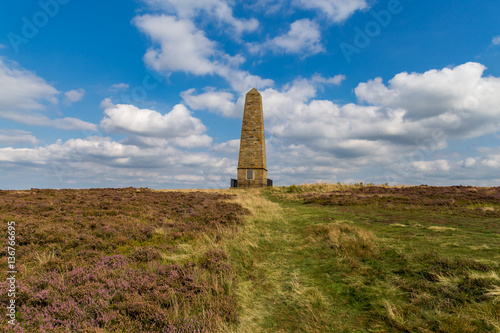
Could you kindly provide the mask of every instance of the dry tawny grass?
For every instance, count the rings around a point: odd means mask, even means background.
[[[499,303],[500,301],[500,286],[495,286],[495,287],[487,291],[486,295],[493,298],[495,303]]]
[[[345,224],[329,224],[327,225],[317,225],[312,228],[312,234],[316,237],[316,241],[322,242],[338,252],[339,255],[350,257],[363,258],[373,257],[378,255],[378,251],[377,240],[374,234],[370,231],[358,227]]]
[[[448,227],[432,226],[430,227],[428,227],[428,229],[433,231],[440,232],[450,231],[454,231],[458,230],[456,228]]]

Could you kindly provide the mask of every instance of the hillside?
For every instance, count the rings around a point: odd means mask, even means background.
[[[352,186],[317,184],[255,190],[189,191],[155,191],[145,188],[72,190],[0,191],[0,215],[6,241],[9,221],[15,221],[16,297],[16,327],[11,327],[5,319],[9,302],[6,268],[1,270],[1,328],[16,332],[382,332],[500,332],[500,188],[454,187],[397,187],[356,185]],[[8,267],[8,256],[5,251],[1,259],[1,267]]]

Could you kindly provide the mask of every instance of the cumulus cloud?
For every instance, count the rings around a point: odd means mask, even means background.
[[[34,73],[20,67],[15,63],[6,61],[0,58],[0,110],[18,109],[23,110],[41,110],[45,108],[44,102],[48,102],[52,104],[58,104],[57,95],[60,93],[55,88],[49,85],[46,81],[39,77]]]
[[[442,113],[443,109],[465,109],[468,105],[467,100],[473,97],[481,82],[483,73],[486,68],[482,65],[477,63],[468,63],[457,67],[438,70],[431,70],[424,73],[400,73],[390,80],[387,88],[380,78],[360,84],[355,91],[359,100],[378,105],[401,108],[412,111],[406,116],[414,119],[420,119],[435,116]]]
[[[113,141],[109,138],[94,137],[90,137],[85,139],[72,139],[63,143],[60,139],[56,143],[49,145],[30,149],[26,148],[15,149],[11,148],[6,148],[0,149],[0,161],[15,163],[28,163],[44,165],[48,165],[59,162],[71,161],[71,166],[76,168],[81,164],[99,161],[103,164],[108,165],[125,165],[125,162],[131,163],[132,157],[148,157],[148,151],[143,151],[134,146],[127,146]]]
[[[217,55],[216,43],[208,39],[205,35],[203,31],[197,29],[191,20],[185,19],[179,19],[174,16],[162,15],[159,16],[147,15],[135,17],[134,21],[135,25],[143,32],[150,36],[152,40],[160,45],[160,48],[149,48],[144,57],[145,62],[154,69],[158,71],[182,71],[199,75],[214,74],[221,70],[223,66],[220,62],[210,60]]]
[[[22,130],[6,129],[0,129],[0,145],[6,145],[8,146],[22,144],[30,144],[34,145],[38,143],[38,141],[36,137],[31,134],[33,133],[26,131]]]
[[[210,147],[212,143],[213,139],[210,136],[206,135],[188,135],[190,136],[182,137],[178,137],[173,140],[173,143],[178,146],[184,148],[203,148]]]
[[[355,91],[360,103],[339,104],[327,99],[318,99],[318,93],[325,84],[338,85],[346,78],[341,75],[327,77],[317,74],[308,79],[300,78],[280,88],[268,88],[261,91],[265,109],[265,118],[268,141],[267,145],[270,174],[277,182],[290,183],[300,181],[363,181],[401,183],[425,182],[431,176],[437,184],[448,184],[454,180],[481,185],[482,179],[491,179],[491,174],[500,161],[500,154],[496,151],[478,151],[477,156],[465,156],[461,160],[445,151],[451,141],[498,133],[500,121],[500,115],[495,111],[499,103],[500,78],[484,76],[485,67],[476,63],[468,63],[456,67],[428,71],[424,73],[399,73],[385,85],[380,78],[360,83]],[[206,110],[226,116],[231,116],[243,109],[244,94],[237,96],[232,93],[210,89],[198,94],[193,88],[182,93],[183,103],[195,110]],[[148,149],[163,149],[171,145],[179,147],[210,147],[210,152],[237,157],[239,139],[213,144],[211,138],[201,132],[173,138],[161,138],[136,129],[126,128],[128,132],[164,141],[142,146]],[[185,156],[184,163],[198,164],[201,154],[191,158]],[[133,124],[137,121],[124,121],[115,124]],[[234,176],[228,171],[227,177]]]
[[[74,118],[68,117],[56,119],[49,119],[45,117],[40,117],[32,124],[34,125],[49,126],[57,129],[70,130],[96,131],[97,131],[97,125]]]
[[[269,79],[264,79],[258,76],[250,74],[248,71],[244,71],[235,69],[227,69],[222,75],[230,84],[233,90],[240,93],[245,93],[254,88],[260,89],[274,85],[273,80]]]
[[[426,161],[416,161],[412,162],[412,165],[419,171],[423,171],[427,173],[431,173],[435,171],[450,171],[450,166],[448,161],[446,160],[440,159],[442,160]]]
[[[299,79],[279,89],[269,88],[261,92],[265,107],[266,127],[272,143],[271,147],[275,146],[274,163],[279,165],[282,160],[288,161],[296,175],[300,174],[303,179],[311,179],[315,173],[319,178],[333,180],[340,175],[353,179],[370,171],[373,177],[383,183],[389,178],[404,182],[414,182],[417,174],[450,179],[449,172],[459,172],[464,165],[471,169],[474,165],[471,159],[461,163],[442,153],[452,140],[459,140],[497,133],[500,129],[500,114],[496,111],[500,102],[500,78],[484,76],[484,65],[469,63],[457,67],[412,74],[404,73],[398,74],[385,86],[380,78],[359,84],[355,91],[358,99],[368,105],[350,103],[343,105],[317,98],[318,89],[327,82],[341,82],[343,78],[327,79],[317,76],[310,79]],[[495,153],[487,159],[474,160],[476,165],[496,165]],[[275,171],[284,179],[290,179],[281,169]],[[335,168],[336,172],[328,172],[328,166]]]
[[[61,129],[70,130],[96,130],[96,125],[74,118],[50,119],[42,113],[51,105],[58,104],[58,99],[59,91],[50,85],[43,79],[37,76],[36,74],[21,67],[17,64],[12,62],[8,62],[0,58],[0,117],[24,124],[28,125],[45,126]]]
[[[279,88],[261,89],[265,111],[269,174],[277,184],[324,181],[334,182],[423,183],[431,177],[434,184],[443,185],[453,183],[490,185],[500,165],[500,151],[496,148],[481,148],[468,155],[454,154],[452,149],[446,149],[452,141],[499,133],[500,115],[496,110],[500,104],[500,78],[484,75],[485,66],[475,63],[469,63],[455,67],[433,70],[422,73],[400,73],[386,83],[377,78],[359,84],[355,91],[359,103],[341,104],[319,97],[322,86],[341,84],[345,76],[324,77],[317,74],[308,79],[300,78]],[[239,138],[220,143],[213,143],[201,121],[193,116],[186,106],[193,110],[205,110],[231,117],[237,110],[242,111],[244,95],[207,89],[200,93],[190,89],[181,94],[185,105],[179,104],[166,114],[125,104],[114,105],[109,99],[102,102],[106,114],[101,123],[102,129],[111,132],[123,133],[130,136],[119,142],[99,137],[70,140],[36,148],[0,148],[0,160],[15,173],[17,165],[28,165],[39,174],[53,169],[62,171],[63,178],[88,179],[89,170],[98,170],[100,179],[111,179],[116,184],[131,185],[125,180],[134,178],[135,184],[154,184],[158,182],[168,182],[170,187],[183,182],[186,187],[207,187],[207,181],[227,187],[229,178],[235,176]],[[17,133],[20,140],[24,137],[29,144],[29,133]],[[206,152],[186,151],[194,148],[207,148]]]
[[[492,39],[492,44],[495,45],[500,45],[500,36],[497,36]]]
[[[412,124],[419,124],[428,128],[444,128],[447,134],[454,138],[469,138],[497,131],[499,127],[500,116],[495,106],[500,104],[500,78],[482,76],[486,67],[478,63],[468,63],[452,68],[445,68],[441,70],[431,70],[424,73],[400,73],[390,80],[387,87],[380,78],[359,84],[355,91],[358,99],[363,102],[394,110],[398,109],[404,112],[402,120],[406,125],[407,129],[411,131]]]
[[[245,97],[247,90],[242,91],[237,99],[232,93],[221,91],[216,91],[212,88],[206,88],[207,92],[196,94],[196,89],[190,89],[181,93],[184,103],[194,110],[204,110],[227,117],[241,117],[243,113]],[[282,95],[270,93],[266,98],[266,102],[277,103],[275,99],[279,99],[286,103],[288,108],[292,108],[294,104],[301,102],[315,96],[317,88],[322,87],[327,84],[340,85],[345,79],[345,75],[337,75],[333,77],[326,78],[317,73],[309,79],[297,79],[290,85],[285,86],[284,90],[289,90],[286,96],[294,96],[289,101],[285,102]],[[266,106],[266,118],[270,115],[267,105]],[[270,92],[278,92],[274,88],[267,91]],[[286,113],[286,107],[282,107],[282,111]]]
[[[81,88],[78,89],[69,91],[64,94],[65,95],[65,99],[64,103],[67,105],[70,105],[83,99],[83,98],[85,94],[85,90]]]
[[[473,168],[476,164],[476,159],[471,157],[470,157],[466,159],[461,163],[464,168]]]
[[[268,50],[270,50],[276,53],[293,54],[298,54],[304,57],[313,55],[324,51],[325,50],[321,42],[321,33],[318,24],[308,19],[301,19],[292,23],[288,32],[280,36],[275,37],[260,44],[249,44],[249,50],[254,53],[262,53]]]
[[[356,11],[365,9],[369,7],[366,0],[294,0],[293,2],[296,6],[307,9],[312,9],[317,10],[326,15],[332,22],[337,23],[344,21],[354,14]]]
[[[70,184],[77,183],[80,187],[97,186],[152,186],[156,188],[177,186],[182,187],[208,187],[219,188],[228,186],[228,174],[236,172],[235,161],[222,157],[216,157],[208,153],[202,152],[185,151],[168,145],[144,147],[117,142],[108,137],[93,136],[83,139],[72,139],[64,142],[60,140],[52,144],[33,148],[0,148],[0,161],[5,169],[9,169],[9,177],[16,177],[16,188],[23,186],[31,187],[38,186],[48,179],[52,182],[50,187],[66,187]],[[190,176],[192,180],[187,181]]]
[[[255,18],[247,19],[234,18],[232,7],[233,1],[217,0],[147,0],[145,1],[154,7],[163,9],[181,18],[187,18],[191,19],[200,16],[213,18],[219,22],[227,24],[239,35],[244,32],[250,32],[256,30],[259,26],[259,22]]]
[[[165,147],[169,145],[169,140],[167,139],[152,137],[148,137],[133,135],[131,135],[124,138],[124,139],[120,141],[121,144],[135,146],[142,148],[161,148]]]
[[[197,75],[218,75],[226,79],[235,91],[241,91],[253,86],[260,88],[272,85],[273,81],[255,76],[237,68],[245,60],[241,55],[231,56],[220,50],[215,42],[209,39],[203,31],[196,28],[192,20],[166,15],[145,15],[134,18],[133,22],[142,32],[148,35],[157,46],[149,48],[144,57],[145,63],[156,71],[166,73],[180,71]]]
[[[500,146],[495,147],[480,147],[476,148],[477,154],[478,155],[475,159],[475,163],[469,163],[470,166],[483,170],[488,169],[486,170],[493,171],[496,175],[496,172],[500,166]]]
[[[489,186],[495,186],[500,183],[500,178],[497,171],[500,165],[500,151],[498,147],[480,147],[469,152],[470,156],[461,156],[453,152],[436,152],[429,158],[425,160],[418,160],[421,157],[415,156],[417,160],[413,161],[412,158],[399,162],[396,166],[396,170],[391,170],[387,174],[385,179],[392,179],[400,183],[412,183],[417,184],[429,182],[436,185],[456,185],[461,184],[466,185]]]
[[[191,112],[182,104],[175,105],[169,113],[163,115],[157,111],[146,109],[140,109],[132,105],[123,104],[113,105],[109,101],[101,103],[107,108],[104,111],[105,116],[100,123],[101,128],[107,132],[123,133],[147,137],[166,138],[189,137],[187,136],[201,134],[205,132],[206,128],[200,120],[191,116]]]
[[[226,92],[209,91],[201,94],[195,95],[195,89],[190,89],[181,93],[184,103],[192,109],[195,110],[207,110],[214,113],[222,115],[226,117],[231,117],[241,113],[241,111],[236,107],[236,103],[233,102],[234,96],[232,93]]]
[[[238,139],[233,139],[235,140],[231,140],[218,144],[214,145],[211,149],[215,151],[227,154],[237,154],[239,151],[240,140]]]
[[[12,111],[8,110],[2,112],[2,117],[6,119],[27,125],[36,126],[53,127],[51,128],[66,130],[72,130],[95,131],[97,130],[97,125],[75,118],[68,117],[62,118],[52,119],[42,115],[35,113],[22,112],[16,111]]]

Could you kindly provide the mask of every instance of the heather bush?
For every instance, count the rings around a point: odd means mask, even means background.
[[[16,221],[18,282],[17,301],[17,332],[177,332],[214,331],[218,325],[236,322],[236,302],[231,289],[221,286],[233,283],[234,275],[226,254],[221,250],[213,249],[205,253],[197,263],[191,261],[174,264],[163,262],[163,255],[167,255],[180,244],[200,238],[202,234],[220,236],[220,229],[240,224],[246,211],[239,206],[228,202],[229,195],[197,193],[159,192],[147,189],[119,189],[0,191],[0,218]],[[0,292],[1,316],[5,317],[7,293]],[[4,291],[8,284],[1,275],[0,290]],[[9,328],[3,320],[0,328]],[[5,252],[0,259],[6,263]]]
[[[230,267],[226,262],[228,257],[226,253],[219,249],[213,249],[203,254],[203,256],[200,261],[200,266],[211,271],[230,271]]]
[[[293,190],[302,193],[294,196],[299,200],[307,204],[318,204],[326,206],[374,206],[383,208],[424,209],[428,211],[447,211],[451,214],[459,214],[475,217],[500,217],[500,187],[485,188],[465,186],[436,187],[421,185],[422,186],[398,187],[376,186],[349,187],[336,189],[328,192],[312,192]]]

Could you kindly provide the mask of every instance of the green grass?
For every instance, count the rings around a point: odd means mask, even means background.
[[[500,249],[498,201],[495,197],[485,198],[479,205],[494,207],[486,213],[458,205],[445,206],[428,201],[429,193],[419,202],[418,197],[403,191],[397,198],[412,197],[412,205],[385,205],[365,200],[365,195],[344,205],[335,205],[335,200],[325,205],[321,193],[329,193],[333,190],[350,197],[364,186],[318,186],[309,185],[265,190],[259,199],[271,201],[275,206],[263,206],[257,214],[247,217],[245,225],[229,250],[232,263],[238,273],[242,322],[232,330],[239,332],[482,332],[500,332],[499,266]],[[447,199],[446,194],[439,194],[440,188],[430,188],[441,201]],[[384,187],[380,190],[382,197],[386,195]],[[273,210],[271,219],[265,211]]]

